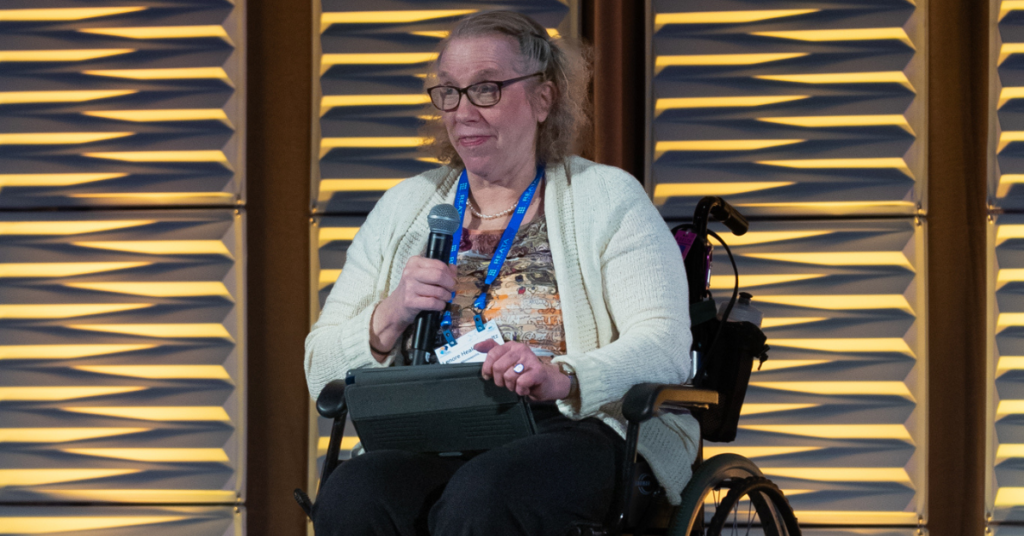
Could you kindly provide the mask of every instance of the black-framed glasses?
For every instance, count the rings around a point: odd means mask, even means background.
[[[495,105],[500,101],[502,87],[536,76],[543,76],[544,72],[537,72],[532,74],[501,81],[483,81],[461,88],[445,85],[434,86],[427,89],[433,105],[441,111],[448,112],[456,110],[460,104],[462,95],[465,94],[471,103],[478,107],[490,107]]]

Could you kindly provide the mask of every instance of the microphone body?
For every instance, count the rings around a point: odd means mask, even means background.
[[[458,216],[458,211],[451,204],[439,204],[432,209],[428,218],[430,229],[425,257],[448,263],[452,245],[454,232],[461,223]],[[414,323],[414,333],[412,341],[412,365],[419,365],[427,364],[432,361],[435,336],[440,326],[440,319],[441,313],[437,311],[421,311],[416,317]]]

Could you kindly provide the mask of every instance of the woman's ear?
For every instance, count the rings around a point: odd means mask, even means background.
[[[531,102],[532,108],[538,123],[543,123],[550,113],[556,95],[557,89],[551,81],[544,81],[536,87]]]

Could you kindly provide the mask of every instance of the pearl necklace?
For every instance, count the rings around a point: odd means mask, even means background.
[[[482,219],[486,220],[498,218],[506,215],[510,213],[515,210],[518,205],[518,199],[512,206],[505,210],[495,214],[491,215],[485,215],[477,211],[472,201],[467,199],[469,207],[472,213],[476,216]]]

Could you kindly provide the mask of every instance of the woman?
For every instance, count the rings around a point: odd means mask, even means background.
[[[625,423],[620,410],[622,397],[631,385],[644,382],[684,383],[688,378],[690,341],[685,275],[677,246],[637,180],[621,170],[568,155],[578,135],[586,130],[586,62],[578,51],[550,39],[542,25],[514,12],[489,12],[463,18],[444,42],[427,90],[440,114],[433,148],[446,166],[403,181],[383,196],[348,249],[345,267],[306,343],[306,371],[311,395],[316,397],[325,384],[355,368],[402,364],[403,335],[420,310],[449,310],[453,337],[473,330],[477,313],[483,322],[496,321],[506,343],[482,342],[475,348],[487,354],[481,371],[486,379],[532,399],[539,432],[466,461],[389,451],[368,452],[342,465],[323,486],[314,513],[317,534],[483,534],[562,535],[574,522],[602,522],[614,499],[616,458],[623,454]],[[668,415],[643,424],[639,449],[675,504],[689,476],[699,431],[692,417]],[[470,188],[456,266],[421,257],[428,235],[426,215],[435,204],[454,202],[460,183]],[[497,247],[503,233],[517,230],[514,213],[527,206],[510,249]],[[493,261],[501,268],[489,286],[483,279]]]

